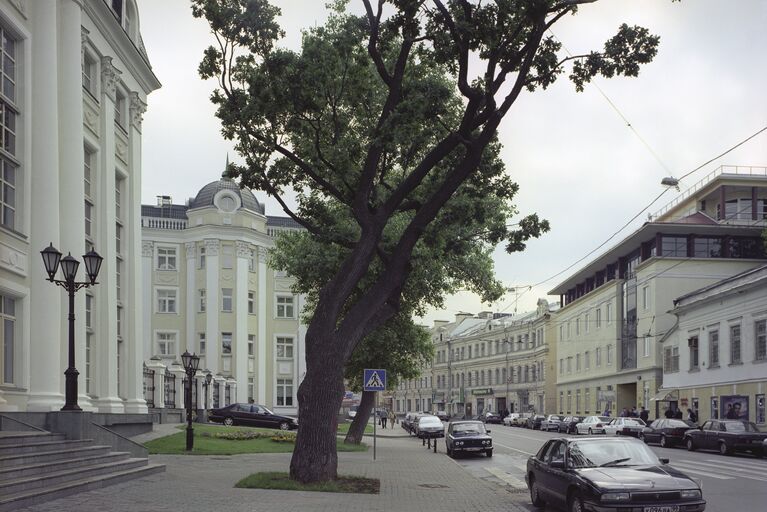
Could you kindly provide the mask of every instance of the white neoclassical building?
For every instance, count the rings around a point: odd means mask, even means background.
[[[276,413],[293,414],[297,412],[296,391],[305,371],[305,328],[300,318],[304,298],[291,292],[292,280],[284,273],[271,269],[267,263],[267,253],[274,245],[273,235],[279,231],[301,229],[291,218],[266,216],[264,207],[248,189],[241,189],[232,179],[222,178],[206,185],[184,205],[173,204],[169,196],[159,196],[157,204],[142,206],[143,326],[143,351],[146,355],[147,400],[156,409],[182,406],[160,376],[166,374],[179,396],[183,371],[179,364],[181,353],[188,351],[201,356],[194,394],[197,408],[252,400],[273,409]],[[205,389],[203,376],[209,372],[212,376],[211,385]]]
[[[141,374],[143,359],[141,303],[141,229],[140,225],[141,123],[148,94],[159,87],[140,37],[138,12],[134,1],[80,0],[37,1],[9,0],[0,3],[1,82],[0,93],[0,319],[0,411],[41,412],[61,409],[64,402],[64,370],[67,365],[67,300],[64,290],[47,282],[39,252],[51,243],[62,252],[79,258],[92,247],[104,257],[98,285],[76,294],[76,364],[80,372],[79,403],[84,410],[112,413],[146,413]],[[79,279],[84,280],[82,264]]]

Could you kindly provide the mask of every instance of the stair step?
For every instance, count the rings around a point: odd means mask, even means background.
[[[38,443],[42,441],[61,441],[66,439],[65,434],[54,434],[47,432],[0,432],[0,447],[9,446],[18,446],[33,443]]]
[[[28,491],[58,485],[69,481],[86,479],[110,473],[127,470],[147,465],[149,459],[141,458],[131,458],[121,461],[115,461],[72,469],[66,469],[51,473],[22,477],[6,481],[0,483],[0,495],[10,495],[17,492]]]
[[[0,482],[12,479],[37,475],[59,471],[63,469],[69,469],[124,460],[130,458],[129,452],[110,452],[110,453],[66,459],[56,460],[25,465],[6,467],[2,466],[0,470]]]
[[[47,501],[95,489],[133,479],[139,478],[164,471],[166,466],[158,464],[149,464],[139,467],[71,481],[43,488],[23,491],[6,496],[0,497],[0,512],[8,512]]]
[[[110,452],[111,447],[98,445],[87,445],[67,449],[46,451],[35,453],[23,453],[4,456],[0,456],[0,467],[5,468],[30,465],[59,460],[98,455],[103,455]]]
[[[0,446],[0,457],[15,455],[23,453],[33,453],[43,451],[50,451],[60,449],[66,449],[81,446],[91,445],[93,441],[88,438],[83,440],[58,440],[31,442],[21,445]]]

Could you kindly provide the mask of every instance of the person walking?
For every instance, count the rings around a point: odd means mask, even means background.
[[[388,415],[386,411],[382,411],[380,418],[382,429],[386,429],[387,427],[387,423]]]
[[[396,418],[395,414],[393,410],[389,410],[388,414],[389,418],[390,425],[393,430],[395,428],[395,424]]]
[[[649,416],[649,412],[643,407],[641,407],[641,410],[639,414],[639,418],[646,423],[648,422]]]

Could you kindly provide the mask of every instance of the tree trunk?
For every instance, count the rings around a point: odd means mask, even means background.
[[[375,396],[375,392],[369,391],[363,391],[361,400],[356,414],[350,426],[344,442],[354,444],[360,444],[366,427],[370,417],[374,402]],[[378,421],[378,419],[374,417],[374,421]]]
[[[315,364],[307,364],[307,373],[298,390],[298,411],[300,425],[290,466],[290,478],[304,483],[329,481],[337,478],[337,460],[336,442],[338,419],[338,414],[344,394],[343,371],[344,360],[338,355],[326,349],[320,361],[311,361]],[[328,339],[321,346],[328,347]],[[307,351],[310,338],[307,334]]]

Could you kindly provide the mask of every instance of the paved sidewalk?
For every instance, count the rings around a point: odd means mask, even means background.
[[[262,471],[287,471],[291,454],[262,454],[227,456],[191,456],[159,455],[150,457],[153,462],[166,464],[167,472],[22,509],[17,512],[58,512],[62,511],[95,512],[155,512],[201,510],[225,510],[229,512],[248,512],[265,511],[390,512],[400,510],[412,510],[449,512],[500,511],[525,511],[526,494],[512,494],[496,484],[471,475],[444,454],[444,442],[437,455],[421,446],[420,440],[398,436],[379,438],[377,444],[377,461],[372,462],[372,449],[363,453],[339,452],[339,474],[367,476],[381,479],[381,490],[379,495],[283,491],[232,488],[235,482],[251,473]]]

